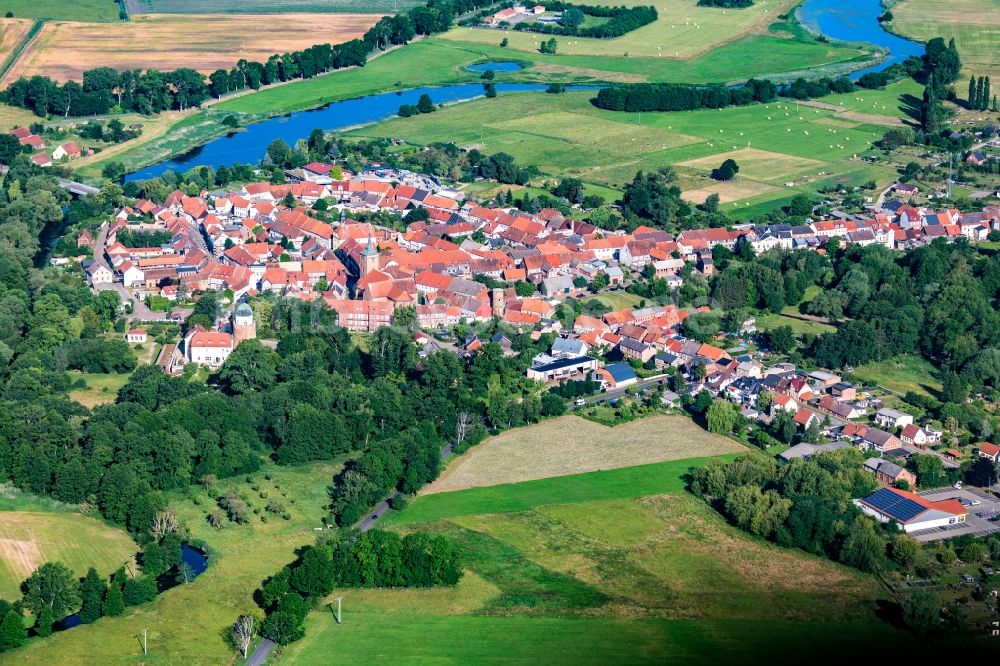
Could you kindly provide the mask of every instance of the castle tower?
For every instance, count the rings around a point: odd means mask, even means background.
[[[236,309],[233,318],[233,332],[235,345],[238,345],[241,341],[256,338],[256,326],[252,310],[246,302],[241,302]]]
[[[370,237],[367,247],[361,253],[360,277],[364,277],[374,271],[378,270],[379,266],[379,257],[374,237]]]
[[[494,317],[503,318],[505,311],[505,291],[501,288],[493,288],[491,294],[492,312]]]

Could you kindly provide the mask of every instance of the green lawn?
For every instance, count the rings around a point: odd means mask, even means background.
[[[796,336],[807,334],[818,335],[835,331],[835,327],[830,325],[817,322],[808,321],[784,314],[776,315],[772,313],[757,315],[757,326],[759,330],[766,331],[781,326],[790,326]]]
[[[602,499],[633,498],[668,492],[680,492],[684,487],[684,476],[691,468],[704,464],[709,458],[689,458],[660,463],[515,483],[419,496],[402,513],[392,512],[386,515],[386,524],[400,525],[432,521],[460,516],[524,510],[537,505]],[[736,457],[732,454],[722,457]]]
[[[937,370],[934,365],[920,357],[912,355],[903,355],[884,361],[866,364],[855,369],[853,374],[863,381],[877,384],[892,391],[902,394],[912,391],[921,394],[936,397],[943,388]]]
[[[631,308],[639,308],[641,303],[644,299],[640,296],[622,290],[597,293],[591,297],[584,297],[584,302],[588,301],[592,298],[597,300],[616,310]]]
[[[63,562],[79,576],[85,575],[89,567],[94,566],[101,575],[109,575],[125,563],[131,561],[138,548],[127,534],[94,518],[64,511],[60,512],[19,510],[0,512],[0,598],[12,601],[20,598],[19,586],[39,565],[52,561]]]
[[[4,13],[12,11],[14,18],[39,18],[97,22],[113,22],[119,20],[119,5],[113,0],[5,0],[0,6]]]
[[[267,513],[267,524],[255,513],[247,526],[228,523],[219,531],[209,527],[205,516],[216,506],[202,488],[192,488],[190,497],[170,496],[170,502],[195,539],[206,541],[212,552],[209,569],[192,583],[178,587],[159,596],[155,602],[130,610],[120,617],[102,619],[87,629],[57,633],[44,641],[34,642],[17,652],[18,664],[44,664],[79,663],[81,655],[87,655],[87,663],[114,664],[141,660],[141,645],[135,640],[144,628],[149,628],[149,657],[163,663],[220,664],[231,663],[236,657],[227,640],[227,629],[238,615],[256,608],[251,596],[262,580],[293,559],[296,548],[313,542],[325,515],[324,507],[328,502],[327,489],[340,466],[317,464],[291,468],[268,465],[255,475],[251,485],[241,478],[219,481],[214,494],[223,494],[229,487],[248,495],[250,507],[260,509],[273,498],[284,504],[292,518],[287,521]],[[260,491],[267,492],[268,499],[260,498]]]

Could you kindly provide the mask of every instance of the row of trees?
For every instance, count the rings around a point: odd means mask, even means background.
[[[690,85],[665,83],[618,85],[602,88],[591,102],[599,108],[616,111],[640,112],[647,111],[675,111],[745,105],[757,102],[772,102],[777,96],[777,86],[769,80],[750,79],[741,87],[729,87],[718,85]]]
[[[961,61],[953,38],[946,46],[943,38],[938,37],[928,41],[922,59],[923,69],[920,75],[926,81],[921,106],[921,128],[928,133],[937,133],[941,128],[947,114],[942,104],[942,100],[953,96],[954,92],[949,86],[957,80],[961,70]]]
[[[120,72],[110,67],[100,67],[84,72],[82,82],[70,81],[62,85],[48,77],[36,76],[14,82],[2,95],[3,102],[34,111],[38,115],[80,116],[104,114],[114,110],[151,114],[170,109],[184,109],[200,105],[210,94],[219,97],[227,93],[300,78],[310,78],[318,74],[348,67],[365,65],[370,51],[406,43],[418,35],[430,35],[449,29],[455,16],[487,4],[487,0],[430,0],[427,5],[414,8],[405,13],[383,18],[361,38],[338,44],[318,44],[299,51],[271,55],[265,63],[240,59],[231,69],[217,69],[207,79],[194,69],[185,68],[169,71],[130,69]]]
[[[310,609],[314,608],[336,588],[355,587],[426,587],[455,585],[462,576],[461,558],[454,544],[445,536],[414,532],[402,537],[396,533],[373,530],[361,533],[339,532],[333,541],[305,548],[297,560],[263,582],[256,595],[266,615],[261,627],[261,634],[280,644],[286,644],[304,637],[303,622]],[[235,634],[241,634],[238,621]]]
[[[991,101],[991,94],[990,90],[991,86],[990,78],[986,76],[977,78],[973,76],[969,81],[968,98],[968,108],[976,110],[989,110]]]
[[[698,6],[729,8],[746,8],[752,6],[754,0],[698,0]]]

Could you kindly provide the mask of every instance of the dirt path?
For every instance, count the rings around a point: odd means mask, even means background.
[[[836,118],[847,120],[852,120],[863,123],[894,127],[901,127],[906,125],[901,119],[875,114],[867,114],[851,111],[843,106],[830,103],[812,100],[798,102],[799,105],[833,111]]]

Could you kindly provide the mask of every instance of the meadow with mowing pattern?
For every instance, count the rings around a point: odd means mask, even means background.
[[[970,75],[1000,77],[1000,4],[993,0],[902,0],[891,7],[894,16],[893,31],[922,42],[940,36],[947,40],[954,38],[962,61],[965,73]]]
[[[855,186],[872,180],[884,187],[896,177],[890,168],[857,160],[888,127],[846,119],[844,114],[869,105],[874,116],[888,118],[903,115],[914,86],[913,81],[897,83],[883,91],[862,91],[823,98],[831,108],[806,107],[789,100],[716,110],[642,114],[604,111],[591,105],[592,91],[570,91],[561,95],[518,93],[452,105],[431,114],[389,120],[348,133],[357,137],[391,137],[419,145],[448,140],[460,146],[475,146],[486,153],[507,152],[520,162],[535,165],[547,176],[570,176],[618,190],[639,171],[674,166],[687,199],[698,203],[711,194],[719,194],[727,213],[744,207],[787,199],[800,192],[814,192],[819,185]],[[735,180],[722,183],[709,179],[708,173],[730,156],[742,167]]]
[[[749,7],[742,9],[723,9],[711,7],[699,7],[696,0],[660,0],[651,3],[647,0],[625,0],[613,4],[628,6],[652,4],[657,9],[658,19],[652,23],[613,39],[605,39],[557,36],[559,53],[569,55],[595,55],[634,58],[669,59],[689,59],[707,52],[720,45],[748,34],[766,31],[769,25],[796,3],[796,0],[759,0]],[[496,44],[506,36],[511,50],[537,53],[539,42],[549,37],[536,33],[476,27],[454,29],[442,35],[444,39],[481,44]]]
[[[800,551],[782,549],[730,527],[704,503],[683,491],[682,473],[705,460],[696,459],[422,496],[396,515],[398,530],[422,529],[446,534],[463,546],[467,569],[464,579],[452,590],[336,590],[327,600],[343,595],[344,623],[339,625],[325,605],[307,618],[305,638],[286,647],[283,658],[291,663],[320,664],[335,650],[340,658],[376,660],[391,658],[409,663],[505,663],[527,661],[559,664],[646,663],[719,663],[720,658],[778,656],[807,650],[812,643],[822,642],[827,655],[878,641],[896,646],[905,636],[875,619],[875,610],[882,597],[876,579]],[[428,635],[463,636],[462,640],[426,641]]]
[[[109,575],[131,560],[139,548],[124,531],[110,526],[94,518],[71,512],[57,512],[26,510],[2,510],[0,514],[0,597],[12,602],[20,597],[19,585],[40,565],[52,561],[62,562],[71,568],[81,578],[92,565],[102,575]]]
[[[574,415],[564,416],[491,437],[454,460],[439,478],[427,486],[420,494],[439,493],[468,488],[496,485],[684,458],[701,457],[741,451],[745,448],[730,439],[706,432],[683,415],[656,415],[611,428]]]

